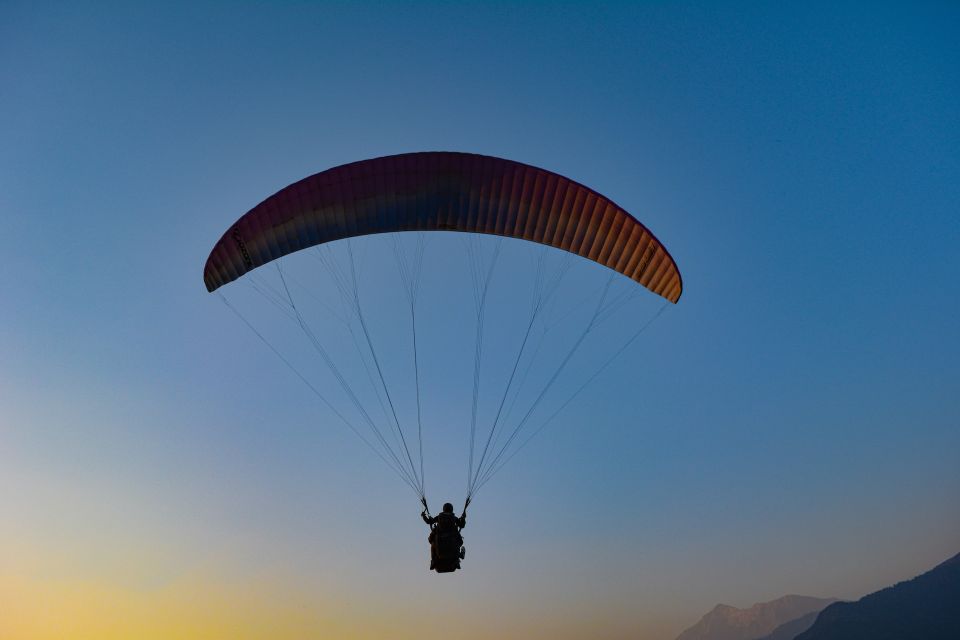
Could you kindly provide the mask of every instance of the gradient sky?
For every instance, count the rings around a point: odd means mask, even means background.
[[[0,2],[0,451],[0,635],[6,638],[292,638],[535,637],[669,640],[718,602],[742,606],[792,593],[852,598],[921,572],[960,550],[960,251],[959,11],[954,3],[775,5],[621,4],[273,4],[20,3]],[[668,246],[684,273],[685,296],[539,439],[488,485],[470,512],[465,571],[444,577],[426,572],[426,534],[415,498],[202,286],[201,269],[211,247],[231,222],[268,195],[296,179],[347,161],[416,150],[460,150],[506,157],[550,169],[593,187],[635,214]],[[431,390],[427,471],[432,503],[462,499],[466,429],[462,379],[452,375]],[[423,313],[443,311],[443,299],[426,293]],[[505,295],[523,295],[522,285],[504,282]],[[443,247],[426,264],[444,264]]]

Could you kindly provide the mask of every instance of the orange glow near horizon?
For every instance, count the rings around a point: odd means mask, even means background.
[[[394,627],[357,615],[353,608],[327,598],[325,602],[311,594],[295,591],[275,580],[263,580],[254,585],[218,580],[216,576],[199,574],[185,577],[159,588],[126,587],[104,580],[78,578],[42,579],[19,575],[0,575],[0,600],[5,604],[0,626],[0,636],[9,640],[87,639],[237,638],[347,638],[408,637]]]

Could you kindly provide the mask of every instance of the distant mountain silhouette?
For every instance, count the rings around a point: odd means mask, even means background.
[[[749,608],[741,609],[722,604],[718,605],[697,623],[679,635],[677,640],[755,640],[769,634],[785,624],[807,615],[817,613],[829,604],[836,602],[834,598],[826,599],[794,595],[788,595],[773,601],[755,604]]]
[[[776,628],[773,632],[758,640],[795,640],[796,636],[810,628],[817,618],[820,611],[813,611],[800,617],[785,623]]]
[[[960,640],[960,553],[926,573],[869,595],[855,602],[839,602],[831,605],[821,612],[811,628],[797,636],[795,640],[902,640],[906,639],[939,640]]]

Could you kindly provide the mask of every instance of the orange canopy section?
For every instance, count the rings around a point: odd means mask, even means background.
[[[214,246],[204,268],[204,283],[211,292],[256,268],[298,250],[341,239],[373,234],[406,231],[449,231],[491,234],[522,239],[568,251],[613,269],[675,304],[682,293],[682,279],[670,254],[645,226],[610,200],[583,185],[546,170],[495,157],[453,152],[422,152],[376,158],[335,167],[299,181],[269,197],[236,221]]]

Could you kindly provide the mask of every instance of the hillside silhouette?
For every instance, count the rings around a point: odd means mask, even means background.
[[[797,636],[794,640],[901,640],[909,638],[928,640],[957,640],[960,636],[960,553],[931,570],[914,578],[868,595],[855,602],[837,602],[824,609],[810,628]]]

